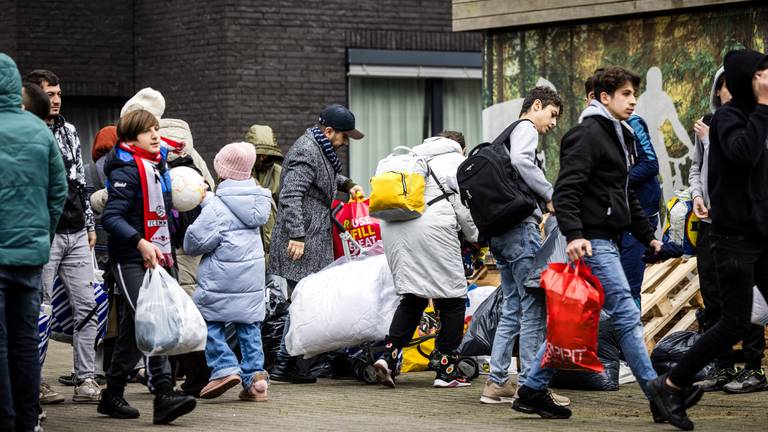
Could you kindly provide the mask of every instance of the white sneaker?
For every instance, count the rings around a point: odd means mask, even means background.
[[[620,360],[619,375],[619,386],[627,383],[631,383],[636,381],[636,379],[626,362]]]
[[[86,378],[80,386],[75,387],[73,399],[73,402],[80,403],[98,403],[100,399],[101,390],[99,386],[93,378]]]

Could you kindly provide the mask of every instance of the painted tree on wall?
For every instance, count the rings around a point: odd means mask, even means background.
[[[709,111],[709,95],[714,73],[721,64],[724,54],[732,48],[749,48],[764,52],[768,44],[768,7],[751,7],[637,19],[545,28],[521,31],[488,33],[484,46],[484,72],[483,99],[485,107],[524,96],[541,77],[551,82],[562,96],[565,104],[558,126],[541,144],[546,156],[547,176],[555,180],[559,167],[559,142],[567,130],[576,124],[584,105],[583,81],[599,66],[620,65],[632,70],[643,78],[639,94],[646,94],[637,109],[656,126],[654,143],[660,158],[666,153],[669,165],[662,168],[666,199],[674,178],[676,188],[687,185],[692,127],[695,121]],[[662,94],[667,95],[673,109],[668,114],[661,105]]]

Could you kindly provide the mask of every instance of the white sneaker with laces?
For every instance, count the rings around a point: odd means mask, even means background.
[[[86,378],[80,386],[75,387],[73,399],[73,402],[80,403],[98,403],[100,399],[101,390],[99,386],[93,378]]]

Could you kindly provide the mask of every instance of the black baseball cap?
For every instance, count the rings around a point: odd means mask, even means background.
[[[355,129],[355,118],[353,113],[347,108],[341,105],[336,104],[325,107],[320,114],[318,121],[321,125],[327,126],[339,131],[346,133],[351,139],[359,140],[363,138],[364,134]]]

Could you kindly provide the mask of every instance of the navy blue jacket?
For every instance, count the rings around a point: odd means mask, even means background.
[[[652,144],[647,124],[639,115],[632,115],[626,122],[632,127],[635,137],[635,162],[629,173],[629,188],[633,190],[647,216],[651,216],[659,213],[661,194],[661,187],[658,179],[659,171],[659,162]]]
[[[143,193],[138,168],[131,154],[116,148],[114,153],[104,157],[110,157],[105,166],[105,173],[108,179],[107,183],[108,199],[101,217],[103,227],[110,235],[108,243],[108,251],[111,259],[122,263],[143,261],[141,255],[136,247],[140,240],[144,238],[144,222]],[[164,156],[159,168],[166,181],[163,184],[163,193],[170,226],[172,226],[173,220],[170,179]]]

